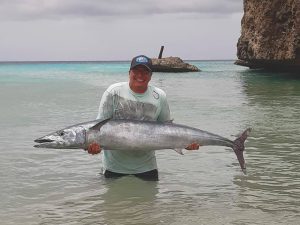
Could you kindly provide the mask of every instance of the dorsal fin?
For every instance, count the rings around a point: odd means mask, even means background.
[[[93,126],[88,129],[90,130],[95,130],[99,131],[102,126],[110,120],[112,119],[109,118],[104,120],[103,120],[99,122]]]

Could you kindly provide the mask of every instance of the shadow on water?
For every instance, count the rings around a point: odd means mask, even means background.
[[[252,125],[253,131],[247,145],[248,176],[238,176],[234,178],[234,182],[240,189],[240,197],[239,207],[244,208],[259,209],[266,212],[277,212],[282,214],[291,215],[295,213],[300,213],[300,191],[300,179],[299,175],[300,167],[300,132],[300,77],[298,74],[282,73],[277,73],[253,70],[239,72],[243,90],[247,100],[247,104],[244,109],[245,115]]]
[[[130,222],[138,224],[151,222],[147,220],[150,219],[144,215],[151,214],[152,208],[155,200],[158,193],[157,182],[149,181],[144,181],[140,179],[130,176],[116,179],[108,179],[105,186],[107,190],[101,197],[103,201],[99,206],[94,208],[98,211],[101,206],[102,216],[103,220],[107,222],[107,224],[122,224]],[[152,221],[153,223],[159,221]]]

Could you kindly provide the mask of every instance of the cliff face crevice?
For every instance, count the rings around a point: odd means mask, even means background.
[[[251,68],[262,68],[280,70],[294,71],[300,69],[300,0],[244,0],[244,15],[241,22],[242,28],[240,37],[237,46],[237,55],[239,60],[235,64],[247,66]]]

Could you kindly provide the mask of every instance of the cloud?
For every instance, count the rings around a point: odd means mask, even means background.
[[[231,59],[236,57],[236,44],[240,31],[240,24],[243,8],[243,1],[239,0],[127,0],[19,0],[0,0],[0,22],[1,26],[0,45],[0,61],[31,60],[122,60],[129,59],[134,55],[141,53],[152,56],[156,56],[161,45],[165,46],[164,55],[169,56],[179,56],[185,59]]]
[[[115,19],[121,19],[139,16],[152,16],[165,14],[188,15],[198,15],[200,14],[208,16],[217,15],[225,16],[239,12],[241,12],[242,6],[242,1],[238,0],[171,0],[173,1],[167,0],[0,0],[0,18],[3,20],[40,20],[44,19],[51,20],[57,20],[79,18],[112,17]]]

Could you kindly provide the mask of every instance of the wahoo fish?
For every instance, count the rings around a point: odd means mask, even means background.
[[[142,121],[136,120],[114,119],[107,119],[105,120],[96,120],[78,124],[62,129],[37,139],[34,141],[38,144],[33,147],[42,148],[67,149],[86,149],[89,144],[96,142],[105,150],[123,150],[144,151],[168,149],[173,149],[182,154],[182,150],[192,143],[197,143],[201,146],[224,146],[232,148],[239,162],[241,169],[245,174],[246,168],[243,153],[245,148],[244,143],[250,133],[251,128],[246,129],[237,139],[233,141],[215,134],[195,128],[170,122]]]

